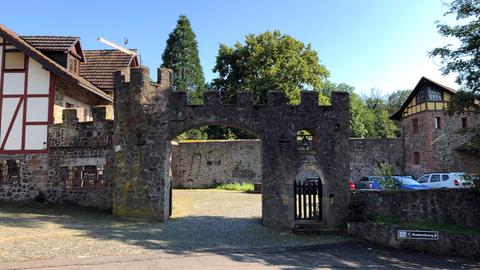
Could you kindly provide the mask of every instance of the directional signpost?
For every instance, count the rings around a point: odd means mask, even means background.
[[[410,239],[419,240],[438,240],[439,235],[438,231],[434,231],[414,230],[397,230],[397,239],[400,240]]]

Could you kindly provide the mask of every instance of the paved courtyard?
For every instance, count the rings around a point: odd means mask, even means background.
[[[38,205],[35,208],[5,204],[0,205],[0,269],[204,269],[214,268],[259,269],[269,268],[284,269],[349,268],[362,268],[366,267],[383,268],[480,268],[480,263],[475,261],[424,255],[379,248],[342,236],[326,236],[296,235],[286,231],[275,230],[263,227],[260,223],[261,207],[261,195],[217,190],[175,190],[173,194],[174,198],[174,214],[172,220],[162,223],[119,219],[104,213],[68,207],[49,207]]]

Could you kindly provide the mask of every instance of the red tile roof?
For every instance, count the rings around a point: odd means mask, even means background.
[[[100,88],[105,91],[113,91],[113,73],[122,68],[129,67],[131,63],[136,56],[127,54],[118,50],[83,50],[86,59],[86,63],[81,63],[80,70],[80,75]]]
[[[0,35],[8,42],[17,48],[43,65],[47,69],[59,77],[73,82],[83,88],[111,103],[113,100],[110,96],[91,83],[87,80],[82,77],[75,74],[71,72],[67,69],[46,56],[39,50],[31,45],[21,38],[14,32],[8,28],[1,24],[0,25]]]
[[[31,45],[37,49],[43,51],[58,51],[67,52],[71,50],[71,49],[80,39],[79,37],[59,36],[19,36],[24,40]]]

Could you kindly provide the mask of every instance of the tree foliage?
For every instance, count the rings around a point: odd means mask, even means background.
[[[181,91],[188,91],[192,102],[198,103],[198,99],[202,99],[205,86],[204,74],[200,64],[199,53],[195,34],[192,29],[189,19],[185,16],[181,15],[178,20],[175,29],[168,35],[167,44],[162,56],[163,63],[162,66],[173,70],[174,74],[174,89]]]
[[[335,91],[342,91],[350,93],[350,127],[351,137],[360,138],[385,138],[397,136],[399,130],[393,121],[389,119],[390,111],[394,111],[398,110],[405,100],[403,100],[399,105],[390,103],[390,100],[396,99],[399,91],[392,93],[389,97],[382,96],[378,90],[372,90],[370,94],[368,95],[361,96],[355,93],[355,88],[344,83],[338,84],[327,82],[325,87],[322,92],[326,96],[330,96],[331,93]]]
[[[455,0],[450,3],[448,11],[444,15],[456,15],[457,25],[452,26],[445,24],[437,23],[438,32],[444,37],[453,38],[460,42],[458,46],[450,44],[437,48],[430,52],[431,57],[439,57],[443,65],[442,72],[446,75],[452,73],[457,74],[457,83],[461,86],[461,90],[468,93],[471,98],[468,102],[464,103],[467,106],[471,106],[474,99],[480,97],[480,0]],[[462,96],[463,101],[465,102],[465,96]],[[460,105],[459,109],[462,109]]]
[[[212,84],[216,89],[221,90],[223,99],[228,102],[232,102],[237,90],[250,89],[254,91],[256,102],[266,103],[267,91],[272,90],[284,90],[290,103],[298,104],[300,100],[300,90],[307,88],[321,89],[324,81],[329,75],[328,70],[320,63],[317,52],[312,49],[310,44],[306,45],[290,36],[282,34],[278,31],[268,32],[257,35],[251,34],[247,35],[244,44],[237,42],[232,48],[221,43],[213,72],[218,72],[218,78],[214,79]]]
[[[398,90],[389,95],[387,101],[387,109],[389,114],[391,115],[398,111],[406,100],[410,94],[412,90],[410,89],[407,89],[403,90]]]
[[[449,114],[462,113],[468,111],[478,113],[480,108],[475,103],[480,97],[480,0],[453,0],[449,6],[449,8],[445,15],[454,15],[458,24],[453,26],[436,22],[438,31],[442,36],[455,39],[459,42],[458,47],[450,44],[437,48],[430,52],[431,57],[439,57],[443,65],[441,70],[445,75],[453,73],[457,75],[457,82],[460,86],[460,92],[453,96],[451,105],[449,108]],[[477,127],[464,132],[469,132],[472,136],[466,148],[473,153],[480,153],[480,131]]]

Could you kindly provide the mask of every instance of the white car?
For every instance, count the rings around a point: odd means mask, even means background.
[[[421,184],[433,189],[444,188],[472,188],[473,182],[466,180],[464,176],[469,176],[465,173],[461,172],[446,173],[442,172],[434,173],[427,174],[419,178],[417,181]]]

